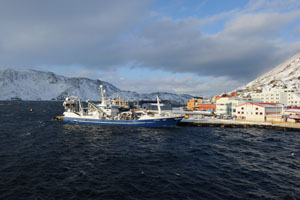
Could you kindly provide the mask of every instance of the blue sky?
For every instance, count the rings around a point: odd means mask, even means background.
[[[230,0],[226,1],[216,0],[166,0],[162,1],[154,0],[127,0],[125,5],[123,0],[113,0],[109,1],[93,0],[84,1],[76,0],[56,0],[43,2],[38,0],[19,1],[15,0],[0,0],[0,67],[26,68],[50,71],[67,76],[79,76],[107,81],[122,89],[140,92],[149,92],[160,91],[209,96],[234,89],[254,79],[258,76],[274,67],[300,50],[300,0]]]

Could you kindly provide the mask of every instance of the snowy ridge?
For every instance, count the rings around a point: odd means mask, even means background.
[[[289,88],[300,89],[300,52],[299,52],[292,57],[279,65],[270,71],[264,74],[253,81],[242,87],[240,88],[244,89],[253,90],[260,89],[264,91],[271,91],[275,89],[284,88]]]
[[[193,96],[187,95],[183,95],[168,93],[161,93],[141,94],[134,92],[121,90],[109,83],[99,80],[94,80],[86,78],[69,78],[49,72],[45,72],[34,70],[0,69],[0,100],[7,100],[16,97],[26,100],[40,100],[63,99],[67,95],[72,95],[79,96],[81,99],[100,100],[100,94],[98,88],[102,84],[107,93],[105,94],[110,98],[114,98],[119,94],[121,98],[132,101],[139,100],[155,100],[157,94],[159,95],[161,99],[179,102],[186,102]]]

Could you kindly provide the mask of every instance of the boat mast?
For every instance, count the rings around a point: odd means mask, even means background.
[[[100,85],[99,88],[100,88],[101,100],[101,105],[106,105],[105,99],[104,95],[106,91],[104,90],[103,89],[103,85]]]
[[[80,99],[78,96],[77,98],[79,105],[79,112],[81,116],[83,115],[83,111]]]
[[[161,113],[160,100],[157,94],[156,99],[157,97],[157,103],[158,113],[160,116]]]

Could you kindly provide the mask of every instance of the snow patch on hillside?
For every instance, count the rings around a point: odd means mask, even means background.
[[[300,52],[299,52],[292,57],[279,65],[272,70],[266,73],[242,87],[240,89],[256,90],[258,89],[264,91],[272,91],[276,89],[288,88],[299,89],[300,89]]]
[[[131,101],[142,100],[155,100],[157,95],[159,95],[161,99],[179,102],[186,102],[193,96],[182,94],[162,93],[140,94],[136,92],[126,91],[121,90],[109,83],[99,80],[94,80],[86,78],[69,78],[49,72],[45,72],[34,70],[0,69],[0,100],[7,100],[11,98],[16,97],[26,100],[41,100],[62,99],[67,95],[72,95],[79,96],[81,99],[100,100],[100,94],[98,89],[99,85],[103,85],[103,87],[106,91],[106,97],[113,98],[120,94],[121,99],[126,99]]]

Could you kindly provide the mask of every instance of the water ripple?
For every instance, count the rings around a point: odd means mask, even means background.
[[[172,199],[300,199],[300,137],[298,132],[286,132],[251,128],[247,129],[237,129],[185,127],[166,129],[137,128],[104,126],[84,126],[63,124],[51,119],[55,116],[62,113],[61,102],[0,102],[0,199]],[[29,112],[29,108],[34,108],[34,112]]]

